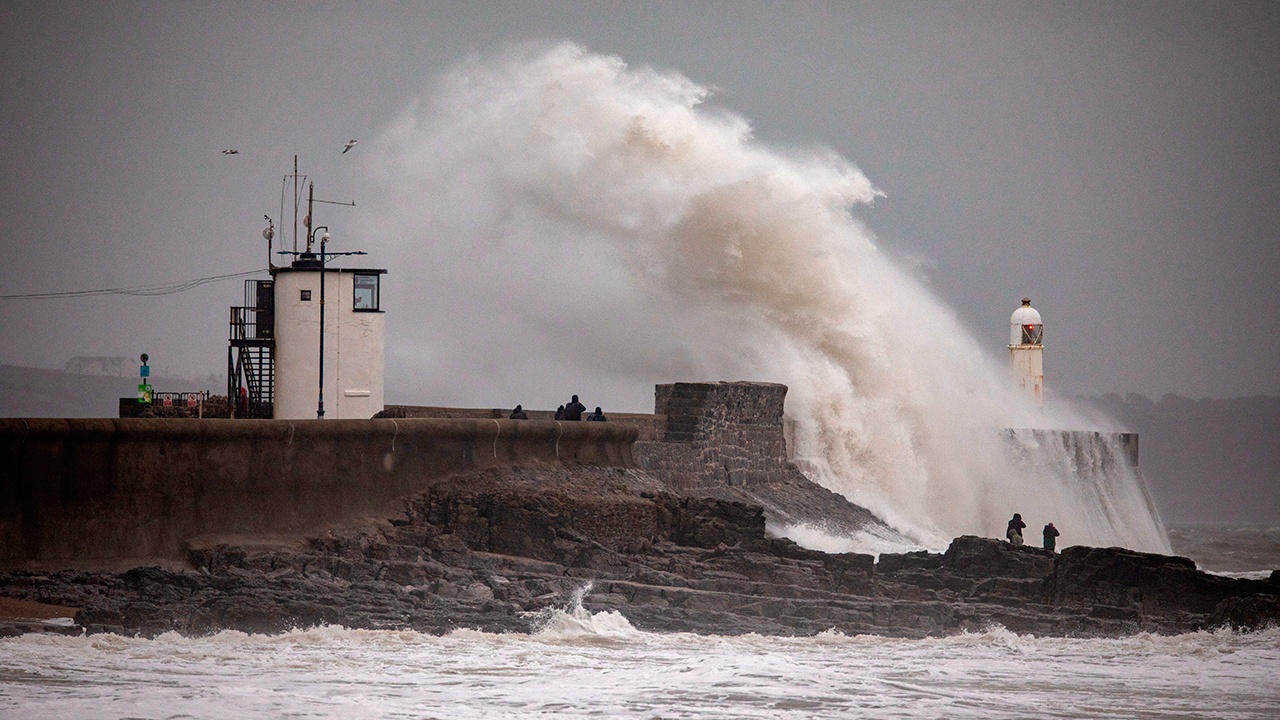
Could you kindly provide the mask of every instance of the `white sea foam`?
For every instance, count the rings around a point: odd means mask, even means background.
[[[407,369],[394,383],[440,402],[520,398],[555,406],[548,379],[622,397],[671,380],[756,379],[787,383],[797,459],[810,478],[868,508],[919,545],[937,549],[961,533],[1002,537],[1006,520],[1016,510],[1033,523],[1055,521],[1067,542],[1167,551],[1168,543],[1139,495],[1121,477],[1082,492],[1070,459],[1029,464],[1011,459],[1000,427],[1082,427],[1084,421],[1059,409],[1040,413],[1010,392],[1003,361],[991,361],[947,308],[892,263],[849,209],[878,197],[872,183],[848,161],[827,151],[776,150],[753,140],[746,120],[703,105],[709,91],[677,73],[628,67],[620,60],[562,44],[513,49],[465,62],[447,75],[428,99],[413,106],[379,141],[372,165],[387,192],[370,210],[368,232],[395,239],[388,255],[403,279],[387,283],[392,305],[431,309],[404,322],[392,339],[393,366]]]
[[[198,639],[167,634],[153,640],[102,635],[83,637],[37,635],[0,639],[0,715],[9,720],[68,717],[90,720],[125,717],[352,718],[417,717],[481,718],[534,716],[652,718],[994,717],[1176,717],[1271,718],[1280,700],[1280,630],[1238,635],[1230,631],[1094,640],[1022,636],[999,627],[945,638],[910,640],[826,633],[811,638],[727,637],[632,632],[603,639],[598,633],[503,635],[464,631],[440,637],[400,631],[363,631],[328,627],[269,636],[227,632]]]
[[[532,616],[536,636],[551,640],[579,640],[585,638],[601,638],[618,639],[634,637],[639,633],[621,613],[614,611],[592,613],[583,607],[583,600],[593,589],[594,583],[588,582],[574,592],[565,608],[549,608]]]
[[[1273,571],[1272,570],[1235,572],[1227,571],[1218,571],[1206,570],[1210,574],[1231,578],[1242,579],[1265,580],[1269,578]],[[1205,568],[1197,568],[1203,570]]]
[[[882,553],[902,553],[927,549],[886,528],[874,526],[850,535],[837,532],[819,524],[811,523],[781,524],[768,523],[767,530],[774,535],[792,540],[804,548],[830,553],[863,553],[878,556]]]

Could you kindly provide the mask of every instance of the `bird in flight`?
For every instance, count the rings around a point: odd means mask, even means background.
[[[232,155],[239,154],[239,151],[235,149],[227,149],[220,151],[225,155]]]
[[[344,146],[342,153],[343,154],[347,153],[350,150],[357,144],[357,140],[351,138]]]

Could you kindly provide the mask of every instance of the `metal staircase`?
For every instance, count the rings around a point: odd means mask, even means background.
[[[230,307],[228,362],[228,401],[232,418],[269,418],[273,417],[275,354],[274,321],[274,280],[248,280],[245,284],[245,305]]]

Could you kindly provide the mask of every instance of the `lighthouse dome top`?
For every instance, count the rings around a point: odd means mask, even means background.
[[[1043,328],[1041,316],[1038,311],[1031,307],[1029,298],[1024,298],[1021,306],[1012,313],[1010,321],[1011,325],[1010,345],[1039,345],[1043,343]]]
[[[1023,298],[1021,306],[1012,313],[1010,321],[1011,325],[1042,325],[1042,320],[1038,311],[1031,307],[1031,303],[1030,298]]]

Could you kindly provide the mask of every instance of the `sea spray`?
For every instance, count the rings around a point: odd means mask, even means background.
[[[904,553],[927,549],[886,527],[874,525],[851,535],[842,533],[821,523],[802,522],[793,524],[767,522],[766,529],[771,535],[787,538],[806,548],[828,553],[844,553],[855,552],[872,554],[878,557],[882,553]]]
[[[1065,479],[1049,488],[1055,493],[1052,497],[1054,506],[1075,508],[1078,514],[1071,520],[1087,526],[1111,528],[1114,545],[1170,553],[1167,534],[1139,469],[1131,463],[1118,435],[1113,433],[1024,429],[1006,430],[1010,458],[1021,476],[1032,477],[1039,475]],[[1033,540],[1037,537],[1034,531],[1039,528],[1028,528]]]
[[[938,550],[959,533],[1002,536],[1005,521],[1016,510],[1033,523],[1054,521],[1063,530],[1062,544],[1124,545],[1141,550],[1167,551],[1167,543],[1146,506],[1112,484],[1093,493],[1076,492],[1070,469],[1049,462],[1029,470],[1012,456],[1001,427],[1080,427],[1076,418],[1029,407],[1009,390],[1005,369],[981,350],[949,309],[887,259],[849,209],[873,201],[879,192],[857,168],[829,151],[773,150],[753,140],[747,121],[703,105],[709,91],[677,73],[639,68],[569,43],[515,48],[466,61],[445,75],[427,100],[414,104],[380,139],[371,165],[386,193],[365,218],[369,234],[391,239],[390,261],[402,279],[388,283],[389,307],[404,308],[392,321],[390,383],[435,403],[554,406],[572,391],[636,404],[657,381],[752,378],[787,383],[797,462],[812,479],[870,509],[917,544]]]
[[[584,608],[583,601],[594,588],[594,583],[588,582],[575,590],[564,608],[550,607],[536,613],[530,613],[531,627],[535,636],[545,639],[564,640],[580,640],[584,638],[621,639],[634,637],[640,634],[623,615],[615,610],[593,613]]]

